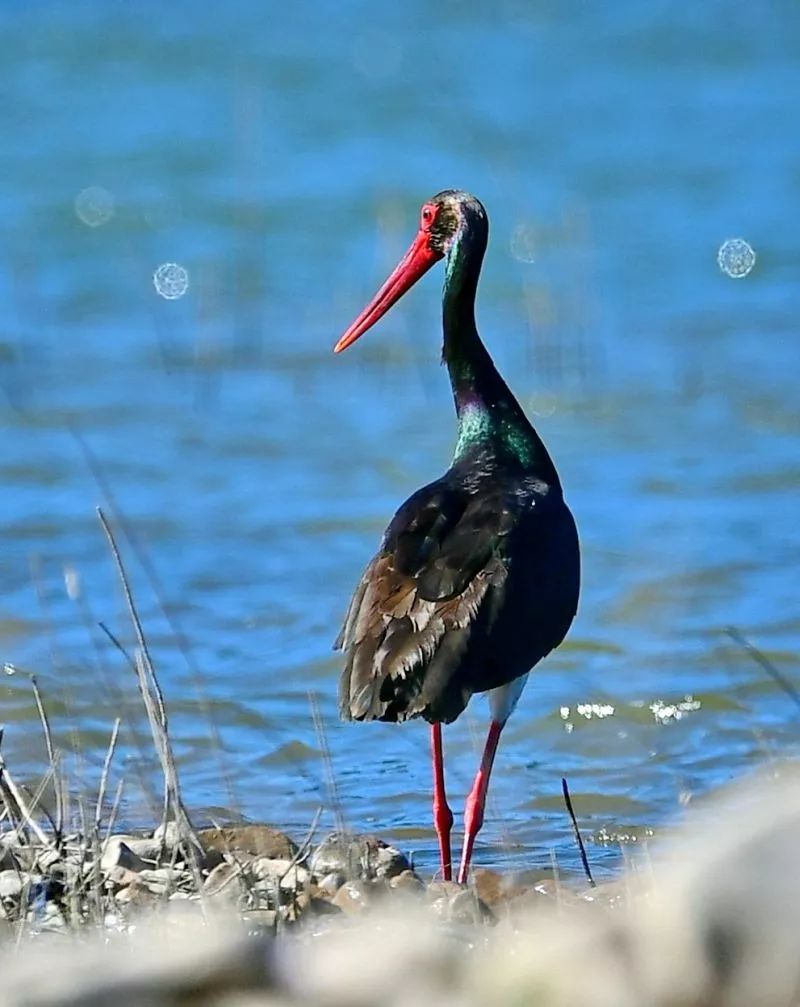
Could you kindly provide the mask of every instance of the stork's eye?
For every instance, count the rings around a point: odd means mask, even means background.
[[[422,208],[421,215],[421,226],[426,227],[426,228],[433,222],[435,215],[433,207],[427,205]]]

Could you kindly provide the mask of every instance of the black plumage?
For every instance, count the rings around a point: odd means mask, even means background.
[[[463,711],[472,694],[501,686],[524,674],[562,641],[576,611],[578,570],[575,526],[559,488],[487,456],[479,465],[472,456],[456,463],[442,478],[418,491],[397,512],[353,596],[338,643],[346,655],[340,690],[340,710],[345,719],[399,721],[420,715],[429,721],[451,722]]]
[[[437,260],[445,259],[443,359],[448,368],[458,419],[458,437],[453,463],[442,477],[413,494],[395,515],[353,595],[338,642],[346,662],[340,681],[340,710],[344,719],[398,721],[422,717],[431,723],[434,764],[434,812],[444,878],[451,878],[450,833],[453,818],[445,798],[441,725],[457,718],[475,692],[492,692],[492,721],[481,765],[467,801],[465,837],[459,880],[466,881],[475,838],[482,823],[487,787],[500,734],[530,669],[562,641],[578,609],[580,566],[577,531],[552,460],[533,426],[495,367],[478,334],[474,317],[474,303],[480,269],[488,238],[488,219],[480,201],[466,193],[447,189],[423,206],[417,237],[397,268],[335,347],[344,350],[377,321]]]

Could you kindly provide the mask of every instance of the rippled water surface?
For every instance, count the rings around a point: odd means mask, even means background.
[[[238,812],[303,833],[319,805],[333,824],[332,798],[310,696],[315,696],[345,820],[402,841],[426,868],[434,866],[426,725],[339,725],[336,715],[337,656],[330,649],[352,588],[397,505],[448,465],[455,430],[446,375],[439,367],[439,276],[431,275],[359,346],[334,359],[330,349],[412,237],[420,202],[444,186],[471,188],[488,206],[493,230],[479,297],[481,333],[554,454],[582,534],[585,579],[579,616],[567,643],[535,672],[503,741],[478,860],[531,865],[575,861],[559,780],[566,774],[598,868],[614,865],[622,841],[657,831],[688,802],[739,773],[796,749],[799,721],[793,704],[724,630],[736,625],[790,677],[797,675],[800,451],[797,211],[800,198],[800,16],[793,5],[725,5],[502,3],[492,15],[481,2],[222,4],[9,4],[0,15],[4,43],[0,263],[0,657],[18,671],[0,681],[3,752],[17,775],[36,784],[46,761],[27,672],[37,674],[75,792],[94,790],[114,716],[126,718],[111,784],[124,777],[123,816],[147,822],[158,779],[131,671],[97,626],[101,621],[131,650],[135,644],[94,507],[113,514],[166,696],[187,801],[204,816]],[[488,714],[481,697],[446,735],[451,798],[459,806],[470,783]],[[719,270],[718,249],[729,238],[747,239],[758,257],[750,275],[734,280]]]

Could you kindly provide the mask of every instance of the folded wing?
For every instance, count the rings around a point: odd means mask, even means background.
[[[508,570],[505,541],[515,523],[520,505],[515,497],[498,486],[477,492],[438,481],[415,493],[397,513],[385,535],[379,551],[368,566],[352,598],[337,645],[345,652],[345,666],[340,685],[340,711],[346,719],[404,720],[421,714],[431,719],[451,720],[462,710],[472,692],[468,679],[460,674],[467,643],[479,625],[485,633],[501,603]]]

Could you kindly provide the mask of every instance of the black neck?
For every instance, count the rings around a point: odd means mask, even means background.
[[[443,360],[448,368],[459,424],[459,436],[456,452],[458,458],[471,448],[489,449],[515,460],[553,486],[559,485],[558,476],[547,451],[516,399],[497,370],[477,331],[474,311],[478,280],[488,238],[488,228],[482,220],[479,226],[464,226],[456,237],[447,255],[443,302]]]

